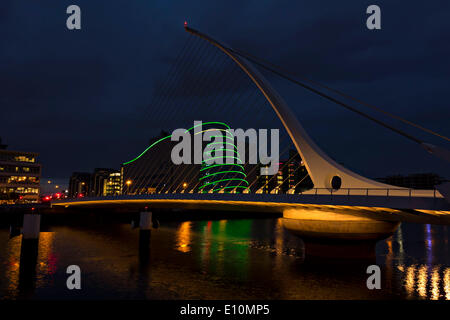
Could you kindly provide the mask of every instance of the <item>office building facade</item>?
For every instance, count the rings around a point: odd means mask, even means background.
[[[40,189],[41,166],[37,161],[38,154],[33,152],[27,152],[6,150],[6,145],[2,145],[0,140],[0,204],[12,204],[35,203],[39,202]]]

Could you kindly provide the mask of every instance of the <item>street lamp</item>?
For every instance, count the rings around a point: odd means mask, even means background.
[[[131,180],[127,180],[126,182],[127,188],[127,194],[129,194],[129,188],[132,183],[132,181]]]

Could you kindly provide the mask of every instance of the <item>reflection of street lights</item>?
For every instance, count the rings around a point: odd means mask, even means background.
[[[129,194],[129,188],[132,183],[132,181],[131,180],[127,180],[126,182],[127,188],[127,194]]]

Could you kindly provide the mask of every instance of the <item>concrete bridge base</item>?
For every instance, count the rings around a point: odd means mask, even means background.
[[[282,224],[287,230],[305,239],[339,240],[352,241],[359,240],[361,241],[385,239],[393,234],[399,226],[400,222],[379,220],[348,213],[343,213],[332,211],[297,209],[288,209],[283,212]]]

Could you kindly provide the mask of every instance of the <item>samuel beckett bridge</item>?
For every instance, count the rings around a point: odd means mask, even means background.
[[[284,228],[305,237],[349,239],[380,239],[393,233],[401,221],[444,224],[450,223],[450,184],[445,182],[432,191],[397,187],[366,178],[346,168],[331,158],[316,145],[308,135],[291,109],[263,74],[267,72],[274,82],[284,79],[294,86],[299,86],[333,103],[350,110],[416,143],[443,161],[450,161],[449,152],[414,137],[336,98],[337,95],[374,109],[448,141],[447,137],[443,136],[332,89],[308,80],[299,81],[278,68],[253,56],[225,45],[185,25],[185,29],[190,36],[170,71],[165,83],[157,84],[155,99],[148,111],[153,128],[171,122],[176,126],[187,123],[185,131],[194,141],[198,135],[204,151],[203,158],[195,164],[174,164],[170,157],[175,145],[172,134],[163,132],[149,142],[145,150],[121,164],[121,192],[116,195],[67,199],[54,202],[51,206],[62,208],[133,208],[141,212],[141,225],[152,224],[146,212],[158,208],[219,210],[282,213]],[[231,132],[231,128],[244,127],[250,121],[261,121],[252,128],[267,128],[273,125],[266,120],[274,117],[274,112],[282,130],[279,155],[278,173],[271,175],[263,174],[268,165],[252,163],[239,153],[238,142]],[[220,141],[213,139],[205,143],[200,136],[212,131]],[[206,113],[210,121],[203,121],[200,131],[193,120],[203,119]],[[208,160],[228,157],[234,160],[217,164]],[[243,149],[248,155],[255,146],[245,142]],[[323,91],[332,91],[332,96]]]

